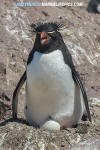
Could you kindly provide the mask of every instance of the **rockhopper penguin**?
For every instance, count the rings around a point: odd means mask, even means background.
[[[100,14],[100,0],[90,0],[89,4],[88,5],[88,9],[87,7],[88,12],[90,12],[91,14],[91,12]]]
[[[83,85],[78,73],[76,71],[72,61],[72,58],[66,46],[65,45],[61,35],[59,31],[61,27],[61,24],[55,23],[41,23],[39,24],[32,24],[31,26],[34,32],[36,32],[36,37],[35,41],[34,46],[28,57],[27,66],[26,70],[18,83],[13,95],[12,107],[13,113],[13,118],[17,118],[17,112],[18,94],[20,89],[26,80],[26,99],[24,111],[26,118],[30,125],[36,125],[40,127],[42,127],[49,130],[59,130],[63,128],[70,127],[77,124],[82,118],[84,110],[85,107],[86,107],[87,112],[89,120],[91,121],[91,118],[89,109],[87,96]]]

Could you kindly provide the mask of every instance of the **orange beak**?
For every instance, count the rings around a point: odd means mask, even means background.
[[[50,36],[45,32],[41,32],[40,39],[41,37],[40,41],[42,45],[46,44],[46,43],[50,38]]]

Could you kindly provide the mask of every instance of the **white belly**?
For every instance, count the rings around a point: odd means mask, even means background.
[[[63,124],[69,125],[76,121],[77,122],[82,114],[82,102],[79,89],[77,86],[77,95],[76,97],[75,95],[76,89],[75,91],[76,86],[73,81],[71,71],[69,67],[69,66],[64,63],[63,56],[60,50],[55,51],[48,54],[44,54],[37,52],[35,52],[33,61],[28,65],[27,70],[27,77],[26,96],[26,100],[27,110],[25,110],[25,114],[27,119],[30,123],[34,122],[40,125],[42,125],[46,120],[50,116],[54,119],[58,121]],[[76,102],[77,104],[79,106],[76,106]],[[77,96],[77,100],[76,99]]]

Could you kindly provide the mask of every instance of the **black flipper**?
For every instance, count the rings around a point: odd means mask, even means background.
[[[77,71],[76,73],[75,67],[72,60],[71,54],[70,54],[68,49],[63,42],[63,46],[64,46],[62,51],[63,53],[65,63],[69,65],[71,69],[73,78],[76,83],[77,83],[80,88],[82,92],[83,97],[85,105],[85,106],[90,123],[91,121],[92,123],[91,118],[90,112],[89,108],[87,95],[84,87],[79,75]]]
[[[12,116],[15,120],[17,117],[17,112],[18,98],[18,94],[26,79],[26,70],[21,77],[15,89],[13,94],[12,105]]]
[[[88,117],[90,122],[92,122],[89,108],[87,95],[84,87],[79,75],[73,68],[72,70],[72,75],[74,80],[78,85],[80,88],[82,92],[83,97],[86,109]]]

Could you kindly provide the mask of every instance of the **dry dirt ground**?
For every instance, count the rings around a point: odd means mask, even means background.
[[[0,146],[0,150],[4,149],[15,150],[61,150],[65,150],[70,149],[75,150],[87,150],[87,148],[90,150],[99,150],[100,148],[100,91],[100,15],[98,14],[88,13],[86,10],[89,0],[78,0],[78,2],[84,2],[82,7],[44,7],[15,7],[13,3],[16,3],[20,1],[14,0],[8,1],[4,0],[0,2],[0,65]],[[86,88],[87,94],[88,96],[92,119],[92,124],[87,121],[79,124],[78,128],[74,129],[69,129],[58,131],[53,132],[35,128],[27,125],[26,122],[20,119],[15,122],[11,119],[11,101],[13,92],[16,85],[19,79],[23,73],[25,69],[28,55],[32,48],[33,47],[35,35],[31,36],[29,33],[30,27],[28,26],[32,23],[40,22],[38,21],[57,21],[62,23],[65,25],[65,29],[61,33],[66,44],[70,51],[72,55],[73,60],[77,70],[80,74],[82,80]],[[19,95],[19,104],[18,113],[19,118],[24,118],[23,111],[23,107],[25,96],[25,87],[23,87]],[[23,0],[27,3],[28,1]],[[30,2],[35,2],[31,0]],[[75,2],[74,0],[70,2]]]

